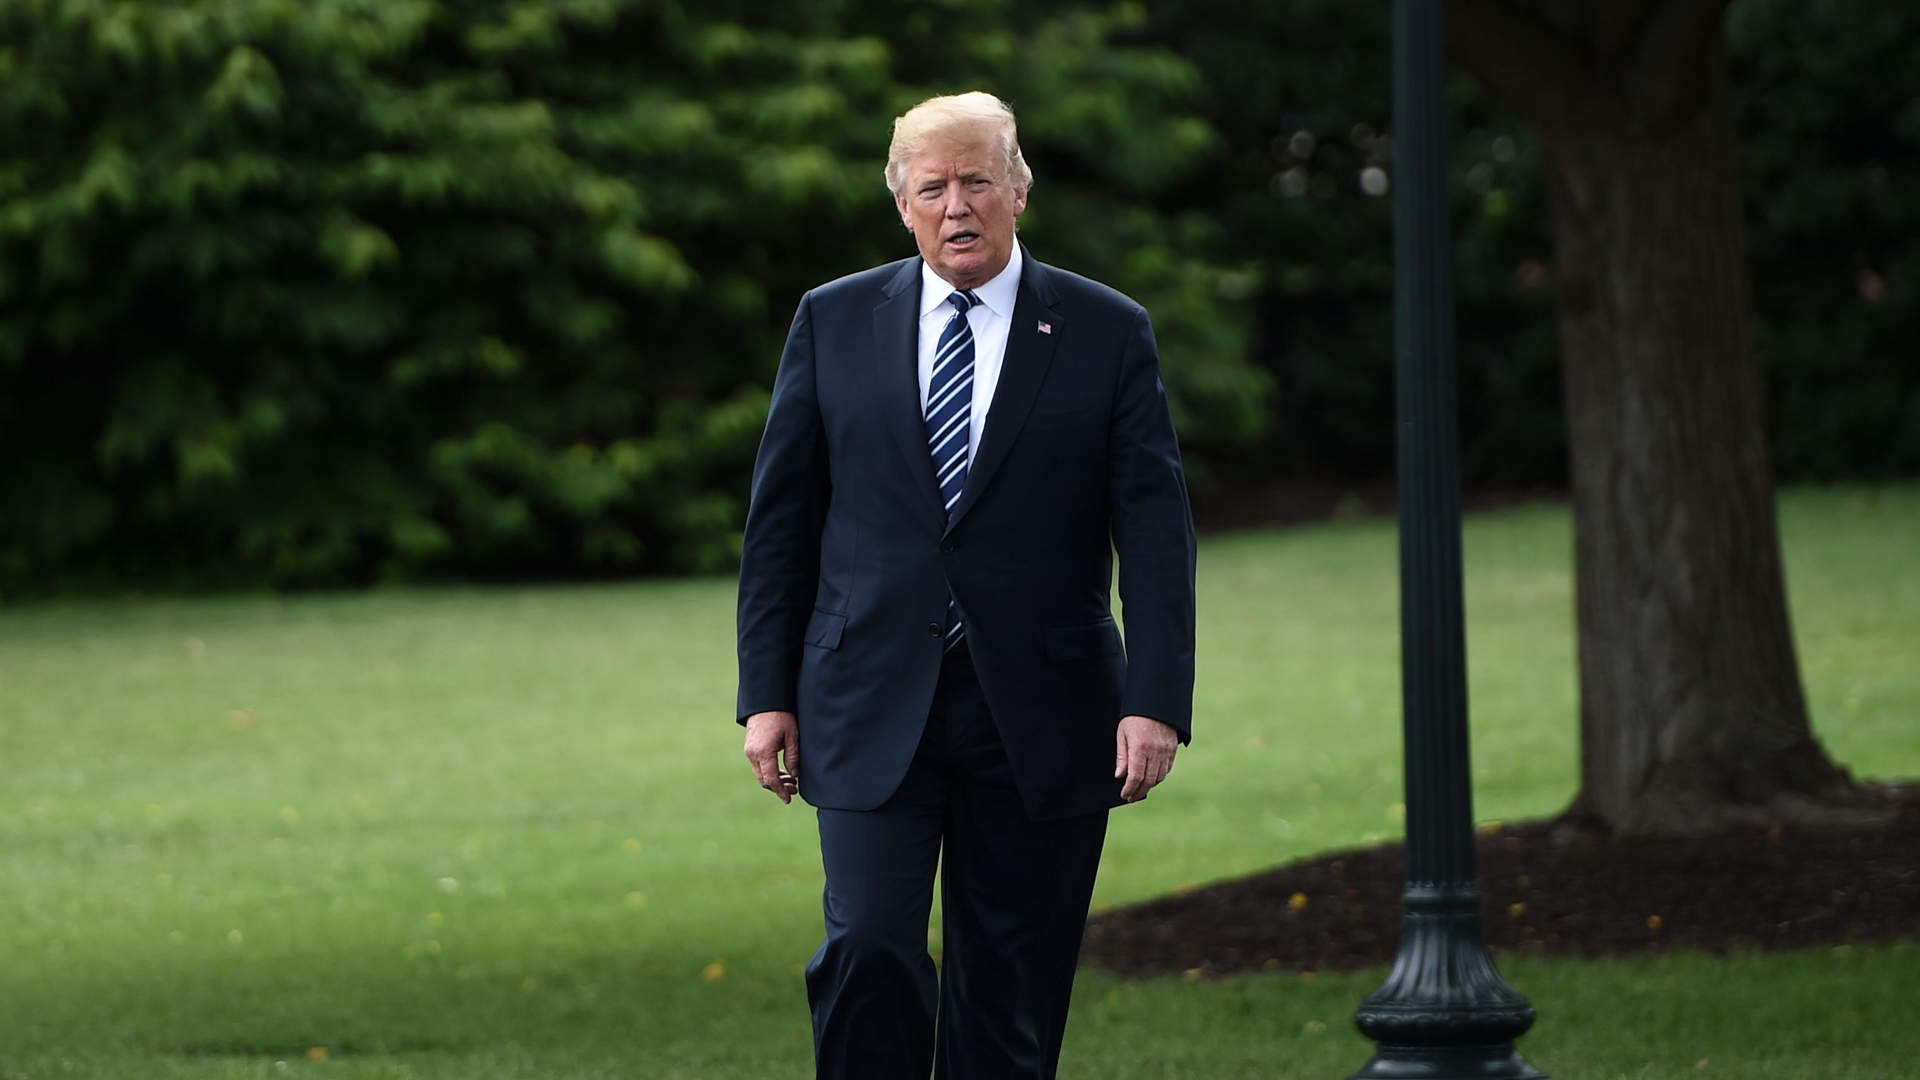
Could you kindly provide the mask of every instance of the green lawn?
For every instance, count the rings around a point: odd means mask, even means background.
[[[821,933],[813,814],[754,787],[734,727],[731,579],[583,587],[405,590],[346,595],[65,603],[0,609],[0,963],[0,1077],[791,1078],[811,1076],[802,967]],[[1114,816],[1096,904],[1118,904],[1400,831],[1394,536],[1389,522],[1369,521],[1207,539],[1201,557],[1198,736],[1163,789]],[[1882,1078],[1911,1077],[1920,1035],[1910,1019],[1920,946],[1716,960],[1679,956],[1606,963],[1505,960],[1503,968],[1544,1016],[1522,1048],[1558,1078]],[[1863,776],[1920,775],[1920,487],[1786,493],[1782,508],[1794,617],[1816,723],[1829,748]],[[1466,539],[1478,817],[1511,819],[1554,812],[1569,797],[1576,766],[1568,518],[1550,506],[1473,518]],[[1346,1019],[1379,974],[1128,983],[1084,971],[1063,1077],[1329,1079],[1357,1067],[1368,1050]]]

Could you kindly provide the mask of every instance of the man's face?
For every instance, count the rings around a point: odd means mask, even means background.
[[[904,185],[895,197],[903,222],[914,234],[921,255],[938,276],[960,289],[974,288],[992,279],[1004,269],[1013,253],[1015,218],[1025,210],[1026,191],[1014,188],[999,153],[988,144],[937,138],[908,163]]]

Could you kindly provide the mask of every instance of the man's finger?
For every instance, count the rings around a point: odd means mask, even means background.
[[[1128,759],[1128,745],[1125,730],[1121,730],[1116,733],[1116,757],[1114,777],[1119,779],[1125,771]]]
[[[790,727],[785,734],[784,755],[784,765],[787,772],[797,776],[799,772],[799,733],[797,727]]]
[[[773,751],[750,745],[745,751],[756,780],[760,786],[781,796]]]
[[[1147,749],[1143,769],[1144,774],[1141,797],[1144,797],[1146,792],[1159,785],[1164,779],[1171,767],[1171,753],[1158,746]]]
[[[1145,775],[1146,765],[1144,749],[1128,753],[1127,779],[1121,793],[1130,800],[1145,792],[1141,785]]]
[[[776,759],[777,748],[769,748],[765,754],[765,779],[762,786],[780,798],[783,803],[787,803],[790,797],[786,789],[786,781]]]
[[[774,752],[769,750],[766,754],[766,769],[761,780],[761,785],[781,799],[784,804],[789,801],[785,783],[777,766],[773,762]]]

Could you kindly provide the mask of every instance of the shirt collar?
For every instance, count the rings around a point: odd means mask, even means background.
[[[1010,259],[1001,272],[986,283],[971,290],[989,311],[1010,321],[1017,294],[1023,260],[1022,245],[1016,240]],[[954,290],[953,286],[937,275],[923,258],[922,263],[921,318],[948,304],[946,299]]]

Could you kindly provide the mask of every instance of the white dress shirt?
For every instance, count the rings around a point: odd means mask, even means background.
[[[1007,265],[997,276],[972,290],[980,302],[966,313],[974,338],[975,353],[968,455],[969,468],[979,448],[981,435],[1002,367],[1020,276],[1023,256],[1017,241]],[[923,419],[939,336],[957,310],[947,299],[956,289],[935,273],[923,260],[918,341],[918,376]]]

